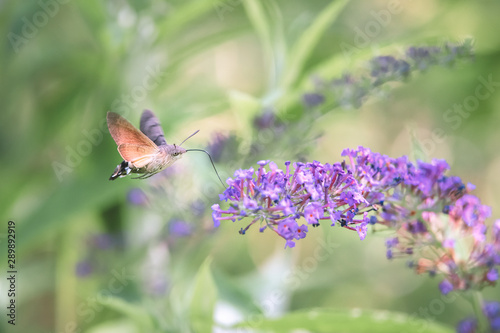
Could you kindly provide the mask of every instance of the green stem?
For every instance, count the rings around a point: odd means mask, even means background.
[[[472,293],[471,302],[472,302],[476,318],[477,318],[478,326],[478,331],[481,332],[486,332],[486,331],[489,326],[489,324],[486,317],[483,313],[482,308],[484,302],[483,299],[481,292],[478,290],[472,290],[471,293]]]

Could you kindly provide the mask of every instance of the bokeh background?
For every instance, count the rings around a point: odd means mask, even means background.
[[[0,330],[27,332],[237,332],[233,325],[244,320],[257,331],[266,318],[287,318],[288,323],[308,321],[300,311],[315,309],[324,322],[309,330],[319,332],[375,332],[376,323],[386,323],[382,331],[404,327],[418,331],[450,332],[460,319],[473,313],[470,303],[459,295],[443,299],[438,289],[438,279],[416,275],[405,266],[405,259],[386,260],[384,242],[387,232],[372,232],[361,242],[355,232],[325,225],[312,231],[292,249],[284,249],[284,241],[269,232],[250,229],[244,237],[237,233],[249,221],[227,222],[214,230],[210,208],[223,190],[205,154],[190,152],[172,167],[145,181],[126,178],[111,182],[107,179],[121,159],[104,121],[107,110],[119,112],[137,126],[143,109],[153,109],[161,120],[168,143],[178,143],[197,129],[202,130],[183,146],[210,150],[224,181],[238,168],[249,168],[261,159],[270,159],[282,166],[285,160],[337,162],[343,149],[361,145],[393,157],[445,158],[451,166],[450,173],[476,185],[476,195],[493,208],[493,218],[499,218],[500,186],[500,111],[500,38],[499,3],[495,1],[307,1],[209,0],[88,1],[54,0],[26,1],[0,0],[0,99],[0,156],[2,175],[0,189],[2,276],[6,273],[6,221],[16,221],[17,259],[17,326],[8,325],[3,310]],[[475,57],[456,54],[416,66],[379,84],[357,78],[370,78],[374,57],[387,55],[408,60],[408,48],[461,45],[472,42]],[[486,299],[500,299],[498,287],[482,291]],[[6,280],[0,279],[2,309],[7,305]],[[284,324],[277,324],[272,332],[289,332]],[[339,88],[329,92],[329,82],[336,82]]]

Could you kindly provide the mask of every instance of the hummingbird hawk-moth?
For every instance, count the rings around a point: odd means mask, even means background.
[[[117,145],[118,150],[123,160],[116,168],[108,180],[113,180],[119,177],[124,177],[132,173],[140,174],[136,179],[143,179],[148,178],[170,166],[184,154],[188,151],[201,151],[207,153],[218,176],[222,184],[222,182],[216,170],[211,157],[205,150],[199,149],[185,149],[181,147],[184,142],[198,132],[198,130],[192,134],[179,145],[167,143],[159,121],[152,111],[146,109],[142,114],[140,122],[140,131],[119,114],[112,112],[107,112],[107,122],[109,131]]]

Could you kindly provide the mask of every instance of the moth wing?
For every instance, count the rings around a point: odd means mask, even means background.
[[[158,119],[152,111],[148,110],[144,110],[141,117],[140,124],[140,129],[142,133],[143,133],[158,146],[167,145],[167,143],[165,139],[163,130]]]
[[[158,147],[153,141],[140,131],[124,118],[120,115],[116,113],[112,112],[107,112],[107,122],[110,133],[117,145],[120,146],[124,144],[129,144],[148,147],[157,152],[159,151]]]
[[[125,143],[118,146],[118,150],[120,154],[124,160],[132,163],[135,168],[141,168],[145,166],[151,162],[154,158],[158,152],[158,148],[156,147],[153,148],[149,146],[130,144]]]

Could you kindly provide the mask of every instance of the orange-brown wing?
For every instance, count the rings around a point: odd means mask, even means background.
[[[159,152],[158,146],[145,135],[136,128],[129,122],[124,118],[118,114],[113,112],[107,112],[107,118],[108,128],[112,137],[118,146],[125,144],[130,144],[134,145],[139,146],[149,147],[156,152]],[[123,158],[128,161],[130,160]]]
[[[154,157],[158,152],[158,148],[153,148],[149,146],[130,144],[125,143],[118,146],[118,150],[120,154],[125,161],[130,162],[137,168],[141,168],[145,166],[151,162],[154,158]]]

